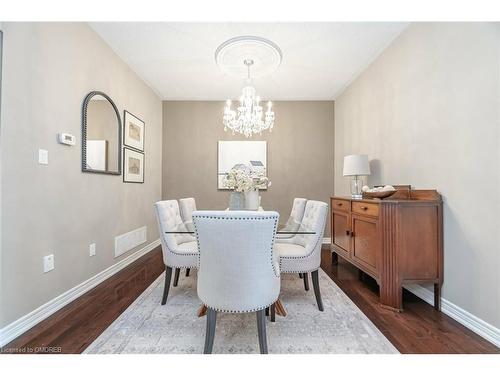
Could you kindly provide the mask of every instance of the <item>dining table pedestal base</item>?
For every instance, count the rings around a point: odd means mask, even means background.
[[[208,313],[207,312],[208,309],[206,305],[202,304],[199,308],[197,312],[197,316],[200,317],[204,316]]]

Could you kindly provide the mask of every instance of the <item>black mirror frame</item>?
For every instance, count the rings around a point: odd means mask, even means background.
[[[122,129],[121,118],[118,110],[115,104],[111,98],[106,94],[102,92],[98,91],[92,91],[85,97],[82,108],[82,172],[91,173],[105,174],[112,175],[122,175],[122,154],[121,150],[122,146]],[[109,171],[105,171],[89,169],[85,166],[87,165],[86,160],[87,125],[87,108],[91,98],[96,95],[100,95],[107,99],[112,106],[115,112],[117,117],[118,135],[118,145],[117,149],[118,155],[118,172]]]

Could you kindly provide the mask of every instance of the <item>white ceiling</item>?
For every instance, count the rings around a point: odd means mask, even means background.
[[[138,23],[100,22],[89,24],[111,47],[163,100],[211,100],[238,99],[245,79],[223,74],[215,62],[214,54],[217,47],[223,42],[236,36],[249,35],[264,37],[276,43],[282,49],[283,59],[281,66],[269,76],[254,79],[253,83],[263,100],[334,100],[402,31],[408,23],[216,23]]]

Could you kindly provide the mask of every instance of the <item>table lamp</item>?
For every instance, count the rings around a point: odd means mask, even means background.
[[[362,189],[363,181],[358,177],[370,175],[370,170],[369,163],[367,155],[348,155],[344,157],[343,176],[352,176],[350,187],[351,195],[352,199],[362,199]]]

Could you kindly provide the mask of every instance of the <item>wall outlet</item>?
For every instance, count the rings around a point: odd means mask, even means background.
[[[43,259],[43,272],[46,273],[54,269],[54,254],[49,254],[51,255],[44,256]]]
[[[38,159],[39,164],[48,165],[48,150],[40,149],[39,148]]]
[[[89,245],[89,256],[91,257],[96,255],[96,245],[97,244],[93,243]]]

